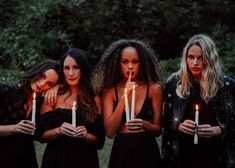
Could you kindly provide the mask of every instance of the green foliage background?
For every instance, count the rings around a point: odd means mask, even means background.
[[[103,53],[110,43],[121,38],[133,38],[142,40],[150,44],[156,52],[158,58],[163,72],[164,81],[170,74],[178,69],[182,49],[189,37],[195,34],[202,33],[210,35],[215,41],[217,45],[223,66],[223,71],[231,77],[235,78],[235,26],[234,22],[235,18],[235,2],[231,0],[163,0],[76,0],[0,0],[0,82],[16,82],[24,72],[41,61],[47,59],[59,60],[68,47],[75,47],[80,48],[87,52],[91,65],[95,66]],[[112,141],[108,140],[104,149],[99,152],[101,167],[106,167]],[[37,143],[38,154],[40,160],[43,150],[43,146]]]

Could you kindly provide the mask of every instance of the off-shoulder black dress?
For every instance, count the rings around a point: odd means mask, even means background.
[[[0,137],[0,168],[38,168],[37,163],[35,150],[34,146],[33,135],[17,134],[7,136],[3,137]],[[0,125],[8,125],[17,124],[21,120],[30,119],[31,115],[30,114],[27,119],[26,115],[26,111],[24,109],[24,101],[23,103],[25,93],[23,89],[22,91],[17,85],[0,84]]]
[[[86,125],[83,119],[79,115],[75,115],[77,116],[76,121],[77,121],[76,125],[84,125],[87,129],[88,132],[98,136],[98,142],[94,144],[89,143],[79,138],[75,138],[64,135],[62,135],[54,140],[48,143],[45,150],[43,157],[42,164],[41,168],[99,168],[99,163],[98,159],[97,150],[103,147],[105,136],[102,119],[99,115],[92,124]],[[71,109],[64,109],[58,108],[58,109],[43,114],[40,117],[37,124],[37,130],[36,132],[38,138],[46,131],[60,126],[65,122],[71,123],[71,119],[72,117],[71,113]],[[76,114],[79,114],[78,110]]]

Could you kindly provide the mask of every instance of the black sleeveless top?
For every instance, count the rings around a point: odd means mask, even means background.
[[[151,100],[148,96],[149,90],[149,85],[147,85],[147,87],[146,96],[142,107],[140,111],[137,116],[134,117],[136,118],[140,118],[144,120],[153,120],[153,109]],[[117,86],[115,86],[115,90],[116,100],[114,104],[114,107],[115,109],[118,103],[118,97]],[[124,115],[125,113],[125,109],[122,117],[122,122],[126,122],[126,116]]]

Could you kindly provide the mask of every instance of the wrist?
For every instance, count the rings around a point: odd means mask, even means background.
[[[62,134],[60,127],[57,127],[55,130],[55,134],[59,136],[60,135]]]

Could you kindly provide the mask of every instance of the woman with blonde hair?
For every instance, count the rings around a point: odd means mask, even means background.
[[[228,105],[234,102],[232,95],[234,84],[233,80],[223,75],[220,64],[218,55],[215,44],[208,36],[201,34],[192,37],[185,46],[179,70],[170,77],[167,81],[164,96],[164,123],[163,146],[163,157],[165,166],[186,168],[191,167],[211,167],[216,168],[222,166],[222,161],[224,140],[226,139],[228,130],[227,127],[228,120],[225,118],[234,113],[234,108]]]

